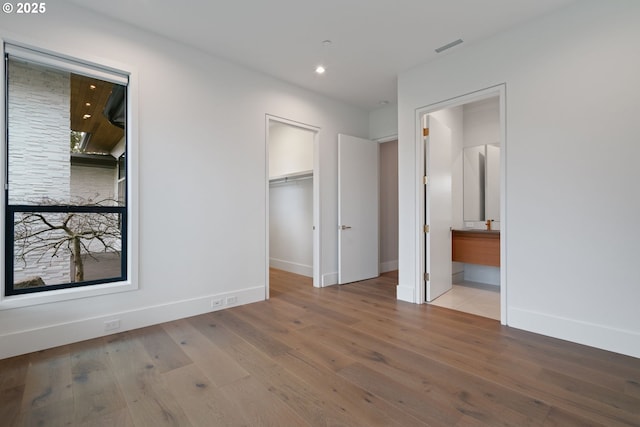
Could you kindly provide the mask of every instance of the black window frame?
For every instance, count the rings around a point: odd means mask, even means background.
[[[129,107],[128,101],[129,83],[121,84],[125,88],[124,95],[124,116],[127,123],[124,128],[124,152],[121,156],[122,162],[118,159],[117,174],[115,183],[117,188],[119,180],[125,180],[123,203],[115,206],[61,204],[63,205],[38,205],[18,204],[10,205],[9,200],[9,152],[10,148],[9,131],[9,63],[10,54],[5,51],[4,56],[4,117],[4,142],[3,146],[5,161],[4,209],[5,217],[4,231],[5,235],[4,248],[4,296],[8,297],[18,295],[40,293],[62,289],[79,288],[102,284],[124,282],[128,280],[129,272],[128,260],[129,240],[128,216],[130,212],[130,202],[128,186],[130,172],[127,153],[129,144],[129,137],[128,126],[129,116],[127,112]],[[118,214],[120,234],[120,275],[111,277],[35,287],[15,288],[14,278],[15,258],[15,216],[20,213],[83,213]],[[64,58],[63,60],[83,66],[92,67],[84,62],[71,60]],[[120,164],[124,165],[124,177],[120,177]],[[60,69],[78,74],[78,72],[61,66]],[[45,56],[52,56],[48,53],[34,51]]]

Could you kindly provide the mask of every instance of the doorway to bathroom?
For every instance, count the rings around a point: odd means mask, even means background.
[[[419,112],[421,143],[418,148],[421,166],[423,186],[420,196],[421,217],[424,223],[420,240],[424,289],[423,301],[431,304],[495,319],[506,323],[506,270],[504,252],[505,228],[504,213],[504,155],[505,149],[504,100],[504,86],[501,85],[428,107]]]

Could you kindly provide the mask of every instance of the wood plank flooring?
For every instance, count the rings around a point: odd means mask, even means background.
[[[314,289],[309,279],[273,269],[270,300],[43,351],[0,361],[0,426],[449,426],[640,426],[640,360],[501,326],[497,321],[433,306],[403,303],[395,300],[396,277],[392,275],[339,287]]]

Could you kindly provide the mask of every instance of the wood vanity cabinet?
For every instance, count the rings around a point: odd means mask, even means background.
[[[452,230],[452,261],[500,267],[500,234],[499,230]]]

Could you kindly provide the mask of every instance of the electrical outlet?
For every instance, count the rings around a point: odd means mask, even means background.
[[[105,321],[104,324],[104,330],[105,332],[117,330],[120,328],[120,319],[112,319],[114,320]]]
[[[236,304],[238,301],[238,297],[236,296],[229,296],[231,297],[227,297],[226,300],[227,305],[229,305]]]
[[[217,299],[213,299],[211,302],[211,307],[221,307],[223,304],[223,299],[221,298]]]

